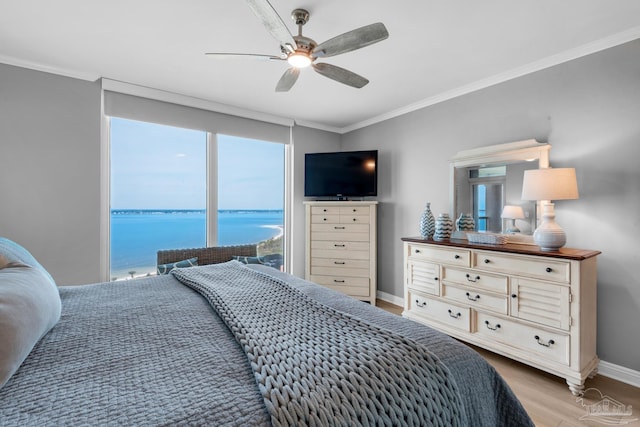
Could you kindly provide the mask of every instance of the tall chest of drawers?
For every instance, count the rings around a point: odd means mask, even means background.
[[[377,202],[373,201],[321,201],[316,202],[305,202],[306,222],[306,251],[305,274],[306,279],[362,300],[368,301],[375,306],[376,293],[377,263],[376,265],[377,249],[376,244]]]
[[[586,378],[596,373],[599,361],[596,352],[596,259],[600,252],[594,251],[563,248],[558,252],[540,252],[537,246],[513,245],[474,245],[459,241],[438,242],[403,237],[404,261],[404,316],[428,325],[459,339],[495,352],[564,378],[572,392],[577,395],[583,390]]]

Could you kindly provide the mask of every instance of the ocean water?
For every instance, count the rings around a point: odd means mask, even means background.
[[[201,247],[206,246],[206,211],[144,210],[112,210],[111,215],[111,277],[120,278],[129,277],[129,272],[134,270],[136,276],[156,271],[156,250]],[[226,245],[255,243],[275,237],[280,233],[283,222],[283,211],[247,210],[220,210],[218,214],[218,245]]]

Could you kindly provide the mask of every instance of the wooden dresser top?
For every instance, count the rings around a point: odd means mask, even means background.
[[[404,237],[400,240],[407,242],[434,244],[440,246],[492,251],[541,256],[574,260],[582,260],[600,255],[602,252],[592,250],[569,248],[564,247],[556,251],[541,251],[538,246],[533,245],[513,244],[508,243],[501,245],[491,244],[469,243],[465,240],[448,239],[443,241],[427,240],[417,237]]]

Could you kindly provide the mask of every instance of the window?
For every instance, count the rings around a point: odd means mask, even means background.
[[[110,118],[110,278],[116,280],[156,273],[156,250],[164,249],[252,243],[258,244],[259,253],[266,256],[271,266],[282,266],[283,247],[282,243],[284,207],[284,144],[213,134],[201,131],[117,118]]]
[[[499,166],[495,167],[486,167],[469,170],[469,181],[471,188],[473,214],[477,230],[481,231],[500,232],[502,228],[501,211],[503,206],[506,171],[506,166]]]
[[[224,135],[217,135],[218,200],[217,243],[221,245],[244,244],[258,242],[258,255],[264,257],[264,262],[279,269],[283,266],[284,195],[285,145],[281,144]]]

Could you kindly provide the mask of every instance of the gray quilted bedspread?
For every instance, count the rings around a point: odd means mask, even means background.
[[[271,425],[271,419],[246,354],[224,322],[200,294],[168,275],[144,279],[60,288],[62,303],[62,319],[37,345],[16,373],[0,391],[0,426],[134,426],[162,425],[251,426]],[[446,366],[457,386],[464,410],[463,424],[471,426],[524,426],[533,425],[515,397],[493,368],[471,349],[436,331],[327,289],[262,266],[254,266],[256,270],[263,271],[288,281],[297,289],[314,300],[377,327],[388,330],[424,345]]]
[[[337,425],[358,425],[369,424],[421,426],[425,419],[438,426],[459,426],[465,414],[456,384],[446,367],[422,345],[321,304],[277,278],[245,267],[240,262],[232,262],[195,269],[187,268],[172,270],[175,277],[204,296],[227,325],[247,354],[274,426],[283,427],[294,425],[327,425],[329,419]]]

